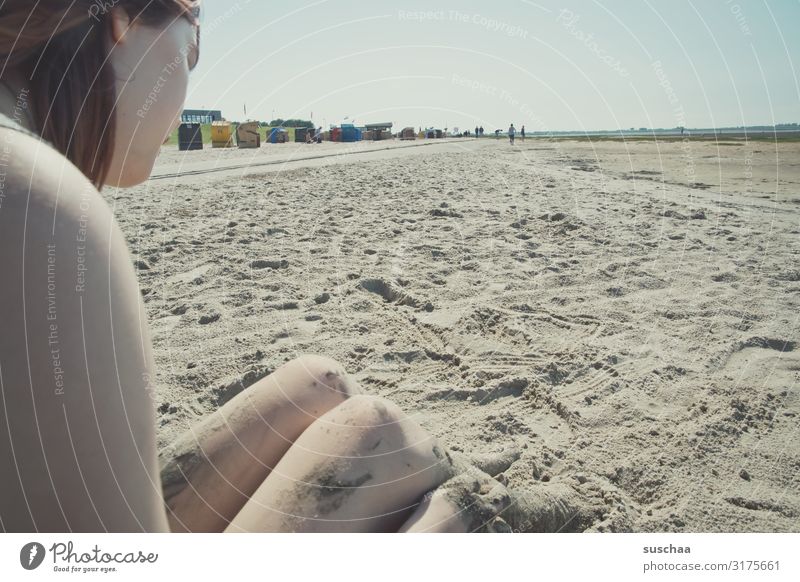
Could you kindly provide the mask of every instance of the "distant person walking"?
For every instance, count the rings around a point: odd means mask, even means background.
[[[475,136],[476,138],[479,137],[479,129],[477,125],[475,128]]]
[[[484,133],[484,129],[481,125],[479,128],[479,134],[481,137]]]
[[[512,122],[508,130],[509,140],[510,138],[510,144],[513,145],[515,137],[516,131]]]
[[[523,143],[525,140],[525,127],[524,124],[521,128],[520,132]]]
[[[314,140],[317,144],[322,142],[322,126],[319,126],[314,136]]]
[[[496,129],[495,131],[496,139],[499,139],[499,135],[501,131],[500,129]]]

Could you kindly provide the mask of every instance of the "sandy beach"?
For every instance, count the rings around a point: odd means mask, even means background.
[[[134,254],[143,298],[150,319],[158,371],[158,443],[161,447],[243,389],[300,353],[321,353],[339,360],[367,391],[393,399],[448,448],[490,468],[510,488],[561,501],[565,517],[551,528],[555,531],[800,532],[800,388],[800,265],[800,143],[681,141],[509,141],[490,138],[399,143],[263,145],[259,150],[164,151],[151,181],[130,190],[104,190]]]

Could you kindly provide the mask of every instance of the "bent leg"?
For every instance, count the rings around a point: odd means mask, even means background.
[[[232,522],[227,531],[269,532],[276,531],[376,532],[381,531],[397,531],[418,505],[423,495],[454,475],[455,470],[450,457],[431,436],[392,403],[384,399],[362,395],[353,397],[324,415],[304,432]]]
[[[239,394],[160,452],[161,475],[171,531],[219,532],[224,529],[256,490],[301,433],[318,418],[361,390],[336,361],[323,356],[306,355],[286,363],[271,374]]]

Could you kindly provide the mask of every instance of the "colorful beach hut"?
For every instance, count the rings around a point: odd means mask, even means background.
[[[341,142],[354,142],[362,140],[362,133],[360,129],[355,127],[353,124],[341,124]]]
[[[286,143],[288,140],[288,133],[285,128],[278,127],[274,127],[270,132],[268,141],[271,143]]]
[[[232,127],[230,122],[223,120],[212,121],[211,128],[212,148],[229,148],[234,146],[233,140]]]

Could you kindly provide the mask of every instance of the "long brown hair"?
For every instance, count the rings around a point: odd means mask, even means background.
[[[0,79],[11,69],[28,79],[34,119],[38,133],[60,151],[100,189],[108,177],[116,131],[115,107],[116,94],[114,76],[109,59],[108,13],[115,5],[124,8],[132,18],[139,18],[149,23],[160,23],[184,14],[194,21],[197,15],[197,1],[191,0],[0,0]]]

